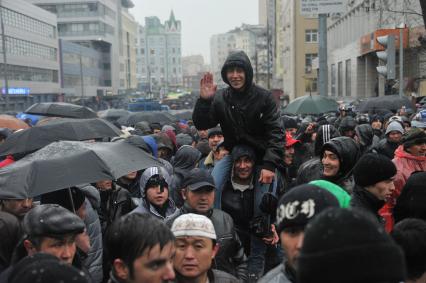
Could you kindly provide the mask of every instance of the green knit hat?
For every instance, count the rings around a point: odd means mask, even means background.
[[[308,184],[312,184],[324,189],[328,191],[334,195],[337,199],[341,208],[348,208],[350,205],[351,196],[342,188],[339,186],[331,182],[324,180],[314,180],[316,181],[312,181]]]

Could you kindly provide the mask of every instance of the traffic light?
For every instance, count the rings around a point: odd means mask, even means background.
[[[384,76],[388,79],[394,79],[396,78],[395,71],[395,36],[393,35],[385,35],[387,36],[383,36],[377,37],[377,42],[384,47],[385,50],[383,51],[376,52],[377,57],[382,61],[386,64],[376,67],[378,73]]]

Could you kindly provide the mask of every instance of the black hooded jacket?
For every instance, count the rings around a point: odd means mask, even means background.
[[[359,186],[355,186],[354,190],[351,196],[350,206],[353,208],[357,208],[373,215],[374,215],[380,224],[384,225],[385,222],[383,218],[379,215],[378,211],[385,205],[385,201],[380,200],[375,196],[364,188]]]
[[[193,121],[198,130],[208,129],[214,127],[219,123],[222,129],[225,140],[224,142],[225,148],[231,151],[234,146],[238,144],[246,144],[255,148],[258,162],[264,168],[273,171],[283,162],[284,150],[284,132],[280,124],[280,116],[275,102],[271,93],[264,89],[253,84],[253,70],[249,59],[243,51],[230,53],[222,69],[222,78],[225,83],[229,84],[226,77],[226,72],[228,68],[234,66],[243,68],[245,72],[246,83],[244,92],[237,92],[231,87],[218,90],[212,99],[207,100],[199,98],[196,103],[193,114]]]
[[[356,135],[359,139],[360,149],[362,154],[365,153],[372,151],[378,141],[378,139],[374,134],[372,127],[368,124],[364,124],[356,126],[355,131]]]

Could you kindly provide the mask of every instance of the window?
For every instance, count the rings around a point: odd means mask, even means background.
[[[155,50],[154,49],[150,49],[150,53],[151,55],[155,55]]]
[[[10,80],[21,81],[49,82],[53,82],[58,83],[58,71],[49,69],[36,68],[24,66],[12,65],[8,64],[7,69]],[[0,63],[0,69],[4,69],[4,65]],[[4,73],[0,72],[0,78],[2,79]]]
[[[309,43],[317,43],[318,41],[318,31],[315,29],[308,29],[310,30],[305,30],[305,41]]]
[[[315,53],[308,54],[310,53],[306,54],[305,55],[305,73],[311,73],[312,71],[312,63],[315,58],[317,58],[317,54]]]

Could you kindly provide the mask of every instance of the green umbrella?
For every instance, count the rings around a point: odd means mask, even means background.
[[[294,100],[290,103],[287,106],[284,110],[284,114],[294,114],[292,115],[301,114],[320,114],[328,112],[337,111],[338,109],[338,103],[331,98],[325,96],[315,95],[304,95],[306,96],[299,97]]]

